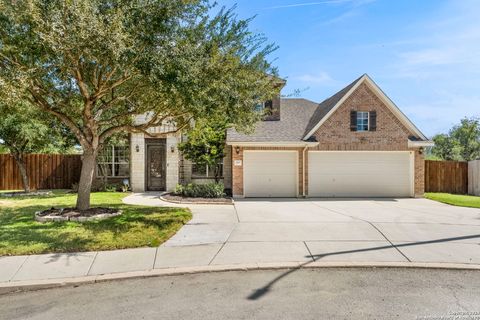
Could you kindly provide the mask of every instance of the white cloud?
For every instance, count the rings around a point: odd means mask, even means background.
[[[476,5],[466,6],[464,1],[455,1],[449,3],[435,18],[418,26],[416,31],[420,36],[413,36],[411,46],[406,42],[404,46],[400,45],[397,52],[398,59],[395,66],[397,76],[416,79],[437,78],[440,72],[447,73],[480,73],[480,61],[478,57],[480,50],[480,10],[480,6]]]
[[[320,24],[325,26],[327,25],[330,25],[342,22],[351,18],[359,15],[360,14],[356,9],[352,9],[343,13],[338,16],[326,21]]]
[[[292,8],[296,7],[313,6],[328,4],[333,4],[349,2],[354,1],[352,0],[324,0],[326,1],[308,2],[291,4],[275,6],[264,8],[267,9],[275,9]]]
[[[294,8],[296,7],[315,6],[321,5],[336,4],[350,3],[354,6],[359,6],[370,3],[375,1],[377,0],[325,0],[323,1],[309,2],[305,2],[289,4],[283,5],[273,6],[265,8],[263,9],[277,9]]]
[[[315,74],[305,74],[293,77],[296,80],[307,83],[308,84],[331,84],[335,82],[331,76],[326,72],[322,72]]]

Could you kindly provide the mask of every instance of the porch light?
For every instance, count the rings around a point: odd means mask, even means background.
[[[170,149],[173,154],[175,152],[175,148],[174,145],[171,145]]]
[[[239,154],[240,152],[240,147],[238,146],[235,147],[236,154]]]
[[[138,153],[140,150],[138,143],[135,147],[136,152]]]

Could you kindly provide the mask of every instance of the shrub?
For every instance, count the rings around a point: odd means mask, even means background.
[[[92,191],[95,192],[115,192],[118,190],[120,190],[120,186],[118,184],[110,183],[106,183],[102,181],[93,185],[92,186]]]
[[[220,198],[225,196],[224,190],[224,186],[222,183],[218,183],[196,184],[191,183],[186,185],[177,185],[174,191],[174,194],[179,196],[190,197],[215,198]]]

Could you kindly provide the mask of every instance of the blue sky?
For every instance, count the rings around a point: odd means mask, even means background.
[[[411,120],[428,136],[446,131],[463,117],[480,116],[480,2],[476,0],[323,0],[218,0],[219,5],[229,7],[237,4],[236,11],[241,19],[257,15],[251,25],[252,30],[264,34],[280,47],[272,56],[281,76],[286,78],[288,83],[282,94],[292,93],[294,89],[305,89],[300,96],[319,102],[331,95],[364,73],[368,73]]]

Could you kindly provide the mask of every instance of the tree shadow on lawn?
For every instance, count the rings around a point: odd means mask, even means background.
[[[119,204],[103,203],[96,202],[94,206],[105,206],[121,209],[123,213],[119,216],[104,220],[84,222],[53,222],[41,223],[34,220],[34,212],[47,209],[51,206],[17,206],[2,208],[0,212],[0,256],[7,255],[77,252],[100,250],[107,250],[146,246],[157,246],[168,236],[170,236],[192,217],[188,212],[174,208],[166,208],[131,206]]]
[[[386,245],[367,248],[324,253],[324,254],[311,255],[305,256],[312,259],[314,261],[309,261],[304,263],[297,267],[291,269],[281,274],[273,279],[264,286],[255,290],[255,291],[246,298],[249,300],[258,300],[269,292],[275,283],[279,282],[282,279],[302,268],[308,265],[325,257],[353,253],[374,251],[379,250],[405,247],[418,246],[429,244],[440,243],[463,240],[472,239],[476,239],[480,238],[480,234],[471,235],[447,238],[416,242],[399,244],[395,245]]]

